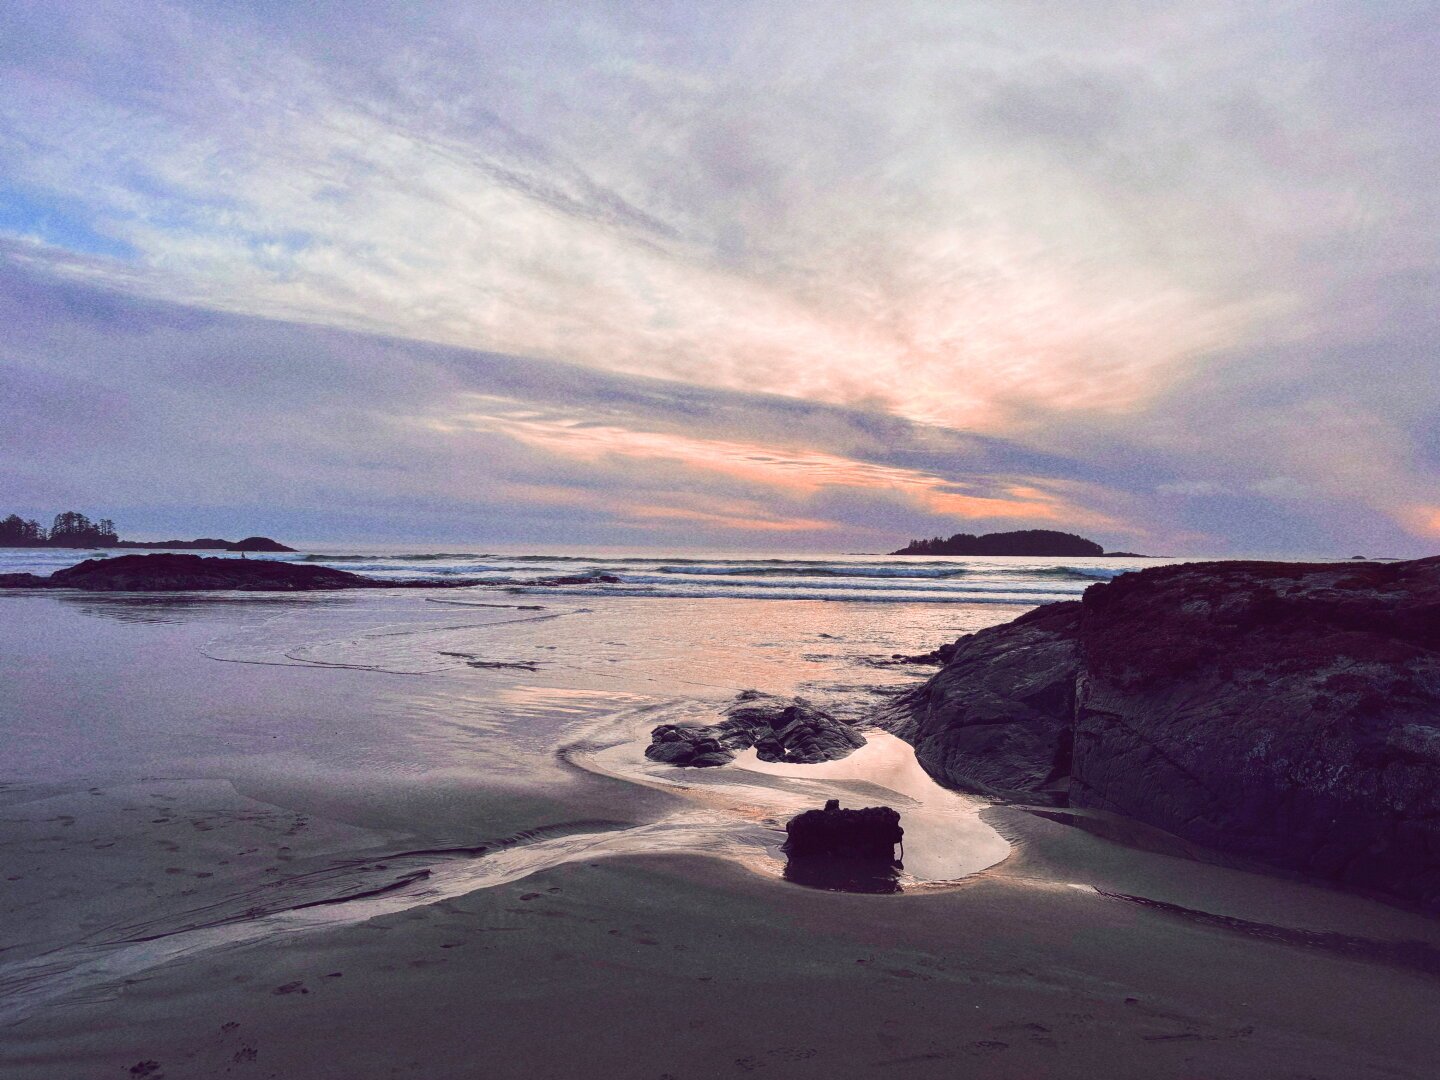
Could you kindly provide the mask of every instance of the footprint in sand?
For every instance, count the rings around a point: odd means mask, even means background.
[[[1057,1045],[1056,1040],[1050,1036],[1051,1029],[1044,1025],[1037,1022],[1015,1022],[991,1028],[998,1033],[1007,1033],[1018,1036],[1023,1035],[1032,1043],[1042,1046],[1053,1047]]]
[[[1009,1044],[1001,1041],[991,1040],[978,1040],[970,1043],[967,1048],[973,1053],[989,1054],[1005,1050],[1009,1048]]]
[[[765,1051],[764,1055],[754,1055],[735,1059],[735,1067],[745,1072],[751,1072],[776,1063],[788,1063],[811,1059],[819,1053],[815,1048],[778,1048]]]

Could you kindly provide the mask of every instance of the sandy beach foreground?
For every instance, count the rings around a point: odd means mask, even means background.
[[[96,998],[72,998],[4,1032],[7,1077],[603,1077],[847,1076],[1356,1078],[1431,1076],[1440,1036],[1426,1020],[1440,1005],[1438,974],[1257,937],[1106,899],[1065,879],[1066,864],[1087,866],[1086,883],[1121,892],[1163,884],[1138,878],[1124,857],[1071,828],[1017,817],[1006,822],[1019,844],[1016,856],[957,890],[890,898],[821,893],[767,880],[733,864],[689,856],[574,863],[517,881],[371,921],[207,953],[159,967]],[[1253,916],[1245,875],[1203,874],[1178,861],[1160,891],[1178,901],[1225,900]],[[1317,894],[1314,914],[1335,925],[1374,926],[1364,902]],[[1433,926],[1397,915],[1388,930],[1440,945]]]
[[[880,734],[852,757],[813,768],[764,766],[748,758],[701,774],[644,761],[650,726],[685,715],[714,715],[741,685],[813,694],[860,709],[919,676],[863,660],[918,648],[1009,613],[916,609],[721,600],[587,602],[587,608],[466,608],[383,591],[349,599],[149,601],[8,597],[3,642],[9,766],[0,791],[0,860],[5,878],[0,964],[0,1074],[22,1080],[162,1078],[797,1077],[1428,1078],[1440,1053],[1440,923],[1356,895],[1168,854],[1163,837],[1126,845],[1021,809],[994,807],[933,787],[899,741]],[[833,793],[852,805],[884,800],[909,815],[906,891],[893,897],[820,892],[781,879],[784,815]]]

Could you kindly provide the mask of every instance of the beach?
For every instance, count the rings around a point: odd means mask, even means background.
[[[1188,856],[1178,847],[1108,821],[1090,829],[938,788],[899,740],[880,732],[850,758],[815,766],[769,766],[748,755],[721,769],[689,771],[644,760],[649,731],[659,723],[714,720],[741,689],[805,696],[857,721],[935,669],[896,661],[1080,590],[1126,565],[892,560],[492,559],[495,585],[478,589],[281,596],[6,595],[0,650],[5,686],[0,846],[6,888],[0,958],[0,1065],[13,1077],[725,1076],[1240,1077],[1428,1077],[1440,1039],[1427,1019],[1440,1003],[1440,925],[1362,896]],[[784,880],[783,821],[826,798],[900,808],[908,839],[900,894],[873,896],[811,889]],[[621,578],[556,588],[522,584],[565,565]],[[408,574],[414,559],[343,554],[332,565]],[[429,572],[475,573],[479,558],[432,557]]]

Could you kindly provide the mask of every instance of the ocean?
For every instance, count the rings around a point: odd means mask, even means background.
[[[638,552],[618,555],[403,551],[369,549],[359,544],[292,554],[250,555],[254,558],[321,564],[378,578],[453,577],[478,578],[488,588],[521,595],[554,594],[557,587],[532,584],[544,578],[576,577],[590,580],[562,587],[566,596],[709,599],[822,600],[848,602],[1034,605],[1078,596],[1089,584],[1110,579],[1123,572],[1171,560],[1095,558],[950,557],[924,558],[879,555],[805,556]],[[46,574],[84,559],[138,553],[132,550],[0,549],[0,573],[23,572]],[[220,552],[193,552],[202,555],[225,555]]]

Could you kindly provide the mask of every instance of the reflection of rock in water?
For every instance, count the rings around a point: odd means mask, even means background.
[[[830,799],[823,810],[806,811],[789,821],[784,849],[789,857],[784,875],[787,880],[817,888],[873,893],[901,892],[897,874],[902,864],[895,856],[895,847],[904,840],[898,812],[888,807],[843,810],[836,799]]]
[[[799,858],[790,857],[782,874],[785,880],[808,887],[829,890],[876,894],[889,894],[902,892],[899,876],[902,864],[897,860],[892,860],[890,865],[878,864],[870,860],[858,860],[839,857],[810,856]]]

